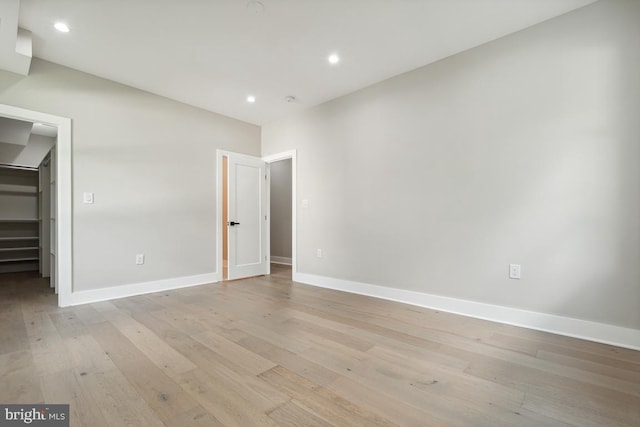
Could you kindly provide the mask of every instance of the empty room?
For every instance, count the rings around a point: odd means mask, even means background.
[[[1,0],[0,9],[0,426],[640,426],[640,0],[135,0]]]

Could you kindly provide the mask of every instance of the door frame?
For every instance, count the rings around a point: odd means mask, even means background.
[[[216,149],[216,229],[216,269],[215,274],[218,282],[222,282],[224,280],[223,273],[223,253],[222,246],[223,242],[222,213],[223,200],[222,199],[223,191],[222,187],[223,183],[223,157],[228,156],[231,152],[226,150]]]
[[[215,274],[219,282],[223,281],[223,256],[222,245],[223,241],[222,218],[222,185],[223,181],[222,172],[222,167],[223,157],[232,154],[243,154],[225,150],[217,149],[216,152],[216,253],[216,270]],[[297,225],[297,174],[296,170],[297,158],[297,154],[296,150],[291,150],[263,157],[261,158],[270,166],[271,163],[282,160],[292,159],[292,268],[292,277],[295,277],[297,270],[297,254],[296,245],[297,239],[296,235]],[[267,213],[268,217],[267,226],[267,251],[268,255],[267,274],[270,274],[270,263],[271,259],[270,246],[270,224],[271,220],[270,203],[270,185],[267,185]],[[268,167],[268,174],[271,174]]]
[[[13,119],[41,123],[57,127],[58,131],[56,142],[56,159],[57,163],[56,184],[56,231],[57,236],[56,249],[56,282],[58,286],[58,306],[63,307],[72,305],[73,281],[72,220],[73,204],[72,181],[72,142],[71,119],[12,106],[0,104],[0,116]]]
[[[266,162],[269,166],[272,163],[283,160],[291,159],[292,165],[291,173],[292,173],[291,187],[292,195],[292,218],[291,222],[292,230],[292,280],[294,279],[297,273],[297,189],[297,151],[295,150],[291,150],[262,157],[262,160]],[[269,210],[269,227],[270,225],[271,218],[270,205],[270,185],[267,189],[268,201],[267,205]],[[269,274],[270,272],[270,251],[269,249]],[[269,246],[270,244],[270,227],[269,229]]]

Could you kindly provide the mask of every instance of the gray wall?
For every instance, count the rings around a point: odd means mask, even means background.
[[[298,207],[298,271],[308,273],[501,305],[640,329],[640,94],[640,1],[606,0],[317,107],[262,128],[263,155],[298,149],[298,200],[308,199],[308,208]],[[522,264],[522,280],[508,279],[508,263]],[[323,248],[324,258],[315,257],[316,248]]]
[[[271,246],[270,251],[271,256],[290,258],[292,257],[292,165],[291,158],[284,160],[271,163],[270,168],[270,176],[271,180],[270,191],[270,207],[271,215],[270,242]]]
[[[260,155],[260,129],[256,126],[205,111],[74,70],[36,59],[32,63],[30,76],[26,77],[0,71],[0,103],[7,104],[71,118],[73,137],[73,222],[74,290],[84,290],[207,273],[216,272],[215,183],[215,160],[217,148],[255,155]],[[95,205],[82,204],[82,194],[86,191],[95,192]],[[135,266],[135,253],[146,253],[145,266]]]

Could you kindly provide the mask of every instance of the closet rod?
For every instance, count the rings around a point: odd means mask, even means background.
[[[36,167],[21,165],[14,164],[2,163],[0,162],[0,168],[10,169],[23,170],[36,171],[39,169]]]

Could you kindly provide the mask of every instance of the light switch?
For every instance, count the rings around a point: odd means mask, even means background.
[[[520,279],[521,277],[521,265],[517,264],[510,264],[509,267],[509,277],[512,279]]]
[[[83,203],[88,204],[93,204],[94,202],[94,193],[90,192],[84,192],[83,197]]]

